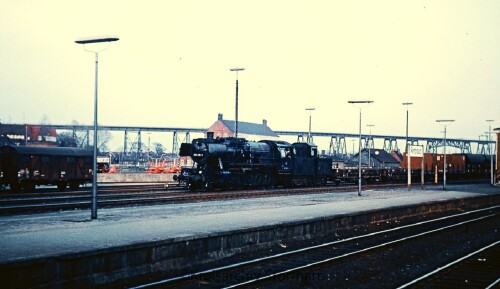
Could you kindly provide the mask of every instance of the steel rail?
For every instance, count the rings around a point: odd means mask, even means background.
[[[323,187],[301,188],[280,188],[269,190],[262,189],[229,191],[193,192],[187,192],[186,190],[172,191],[166,191],[163,189],[154,189],[128,188],[129,192],[124,193],[125,188],[118,187],[114,188],[120,193],[110,191],[101,194],[98,200],[98,204],[107,207],[123,205],[132,205],[171,202],[178,202],[245,198],[266,197],[288,195],[314,194],[330,192],[340,192],[352,190],[354,186],[348,186],[344,187]],[[61,195],[43,196],[39,198],[0,198],[0,214],[8,214],[17,212],[44,211],[48,211],[72,209],[84,209],[88,207],[89,203],[89,196],[85,196],[79,190],[78,195],[71,194]],[[378,188],[398,187],[400,185],[372,185],[371,189]]]
[[[384,243],[352,252],[320,261],[297,267],[263,277],[233,285],[227,287],[223,287],[223,289],[235,288],[248,285],[252,283],[258,282],[294,272],[327,263],[332,261],[351,256],[356,255],[398,243],[400,243],[411,239],[415,239],[423,236],[452,228],[475,222],[498,215],[499,214],[494,214],[462,222],[456,224],[443,227],[438,229],[432,230],[422,233],[417,234],[407,237]]]
[[[385,230],[326,243],[290,251],[273,255],[224,266],[197,272],[140,285],[129,288],[134,289],[139,289],[157,286],[198,277],[219,272],[230,269],[236,269],[248,265],[254,264],[279,258],[298,254],[318,249],[362,239],[420,226],[451,219],[500,208],[500,205],[452,215],[401,226]],[[423,236],[429,234],[459,226],[469,223],[477,221],[497,215],[498,214],[492,214],[482,217],[428,231],[426,232],[403,238],[345,254],[317,262],[276,273],[237,284],[232,285],[224,288],[234,288],[276,277],[285,274],[315,266],[335,260],[362,253],[400,242]]]
[[[437,268],[437,269],[407,283],[397,288],[398,289],[403,289],[415,284],[428,278],[432,276],[463,261],[477,254],[495,246],[498,244],[500,244],[500,240],[471,253],[456,260],[441,267]],[[487,288],[493,288],[496,284],[500,282],[500,279],[498,279]]]
[[[295,195],[347,192],[355,189],[355,185],[347,186],[308,187],[300,188],[286,188],[262,189],[227,191],[189,192],[185,190],[178,190],[166,191],[163,189],[147,188],[125,188],[121,187],[111,188],[107,188],[107,192],[100,195],[97,204],[108,207],[132,205],[145,205],[154,203],[200,201],[245,198],[270,197],[291,195]],[[5,214],[13,214],[19,212],[27,213],[34,212],[79,209],[85,209],[89,207],[90,196],[81,195],[86,191],[79,191],[76,193],[69,193],[65,195],[56,194],[49,198],[42,195],[39,199],[36,198],[18,199],[18,203],[14,200],[7,198],[0,198],[0,215]],[[378,185],[366,185],[364,191],[376,189],[383,189],[404,187],[406,184],[380,184]],[[434,185],[426,185],[426,187],[431,187]]]

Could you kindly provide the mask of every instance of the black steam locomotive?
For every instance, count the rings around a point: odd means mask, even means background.
[[[183,168],[179,176],[173,177],[180,182],[186,184],[191,190],[202,189],[208,190],[218,188],[222,189],[241,188],[261,188],[279,186],[307,186],[324,184],[333,178],[332,171],[332,159],[327,157],[319,157],[317,145],[307,143],[297,143],[291,144],[287,142],[266,140],[255,142],[240,138],[224,138],[208,139],[198,138],[189,143],[182,143],[179,156],[190,156],[196,164],[191,168]]]

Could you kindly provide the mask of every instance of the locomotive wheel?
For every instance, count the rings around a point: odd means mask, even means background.
[[[78,182],[70,182],[69,186],[72,191],[74,191],[78,190],[78,189],[80,185]]]
[[[15,192],[19,192],[21,189],[21,185],[17,183],[10,183],[10,185],[9,185],[11,190]]]
[[[263,187],[264,185],[263,177],[262,174],[257,174],[255,177],[255,185],[258,187]]]
[[[63,191],[65,190],[67,185],[66,182],[59,182],[57,185],[57,187],[59,191]]]
[[[272,180],[269,174],[264,174],[264,184],[265,188],[270,188],[272,185]]]
[[[27,182],[23,184],[23,191],[26,192],[32,192],[34,191],[36,187],[35,183],[31,182]]]
[[[189,182],[188,187],[191,192],[194,192],[197,188],[197,186],[192,183],[190,183]]]

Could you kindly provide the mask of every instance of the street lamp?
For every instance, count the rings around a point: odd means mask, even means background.
[[[316,108],[307,108],[304,110],[309,111],[309,130],[307,139],[307,143],[308,143],[312,142],[311,129],[311,125],[312,111],[316,110],[314,109]]]
[[[401,104],[406,105],[406,146],[405,148],[407,156],[407,187],[409,191],[411,187],[411,158],[409,152],[408,133],[409,115],[408,106],[414,104],[410,102],[406,102]]]
[[[358,153],[358,196],[361,196],[361,184],[362,180],[361,175],[361,124],[362,114],[361,112],[364,104],[368,105],[369,104],[373,103],[375,101],[367,100],[359,100],[357,101],[348,101],[348,103],[352,104],[359,107],[359,132]]]
[[[110,42],[118,41],[120,38],[113,36],[101,36],[103,37],[84,38],[80,38],[74,41],[78,44],[82,44],[85,51],[89,52],[93,52],[95,55],[95,83],[94,106],[94,132],[93,155],[92,184],[92,190],[91,213],[91,219],[97,219],[97,138],[98,126],[97,122],[98,110],[98,54],[102,51],[108,49]],[[105,47],[98,50],[91,50],[87,49],[86,45],[96,43],[103,43],[104,42],[108,43],[108,46]]]
[[[369,134],[370,134],[369,138],[367,142],[368,152],[368,164],[370,168],[371,166],[371,149],[370,142],[372,139],[372,127],[374,127],[374,125],[372,124],[368,124],[365,126],[369,127]]]
[[[406,103],[402,103],[402,105],[406,105],[406,148],[405,148],[407,153],[409,150],[408,140],[408,136],[409,114],[408,106],[414,104],[410,102],[404,102]]]
[[[235,137],[238,137],[238,73],[239,71],[243,71],[246,68],[231,68],[230,71],[232,71],[236,72],[236,87],[235,106]]]
[[[491,130],[491,122],[495,121],[494,120],[488,119],[489,120],[485,120],[489,123],[488,136],[488,149],[490,157],[490,165],[491,183],[492,187],[494,184],[494,168],[493,159],[493,155],[491,147],[492,146],[490,141],[492,140],[490,139],[492,131]]]
[[[446,190],[446,173],[447,169],[446,158],[446,143],[447,125],[450,123],[454,122],[456,120],[451,120],[444,119],[440,120],[437,120],[435,121],[444,125],[444,153],[443,172],[443,190]]]

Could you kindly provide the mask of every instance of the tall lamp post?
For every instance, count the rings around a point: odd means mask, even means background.
[[[488,149],[490,157],[490,169],[491,179],[491,183],[492,187],[495,183],[494,182],[494,170],[493,155],[491,141],[491,132],[492,134],[491,127],[491,123],[495,120],[487,119],[489,120],[485,120],[489,123],[488,136]]]
[[[408,106],[414,104],[410,102],[406,102],[401,104],[406,105],[406,146],[405,148],[407,156],[407,187],[409,191],[411,188],[411,159],[409,151],[408,135],[409,117],[409,113]]]
[[[414,104],[410,102],[404,102],[406,103],[402,103],[402,105],[406,105],[406,149],[405,147],[407,154],[409,150],[408,139],[408,135],[409,117],[409,111],[408,106]]]
[[[232,71],[236,72],[236,84],[235,103],[235,137],[238,137],[238,73],[239,71],[243,71],[246,68],[231,68],[230,71]]]
[[[444,152],[443,171],[443,190],[446,190],[446,173],[447,169],[446,156],[446,143],[447,125],[450,123],[454,122],[456,120],[442,119],[441,120],[437,120],[435,121],[444,125]]]
[[[312,142],[311,130],[311,126],[312,112],[313,110],[314,112],[315,108],[307,108],[304,110],[309,111],[309,129],[308,133],[307,142],[308,143]]]
[[[361,185],[362,181],[361,170],[361,129],[362,111],[363,105],[367,105],[372,103],[375,101],[367,100],[358,100],[356,101],[348,101],[348,103],[352,104],[359,107],[359,131],[358,152],[358,196],[361,196]]]
[[[97,154],[97,138],[98,126],[97,122],[98,112],[98,53],[109,48],[109,45],[103,48],[97,50],[93,50],[87,49],[87,44],[100,43],[107,42],[108,44],[111,42],[118,41],[120,38],[113,36],[101,36],[103,37],[83,38],[77,39],[75,42],[78,44],[82,44],[85,51],[89,52],[93,52],[95,55],[95,83],[94,106],[94,127],[93,150],[93,158],[92,181],[92,190],[91,213],[91,219],[97,219]]]

